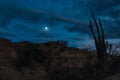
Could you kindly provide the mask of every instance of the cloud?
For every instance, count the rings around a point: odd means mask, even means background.
[[[102,20],[105,31],[106,38],[120,38],[120,27],[119,29],[120,21],[120,4],[119,6],[120,1],[118,0],[100,0],[102,1],[94,0],[0,0],[0,29],[1,37],[4,37],[9,39],[13,41],[21,41],[26,40],[24,41],[39,42],[44,42],[50,40],[63,40],[68,41],[70,45],[75,46],[77,46],[78,41],[79,42],[84,43],[81,41],[86,41],[92,38],[91,36],[92,36],[88,25],[88,21],[91,19],[92,19],[90,14],[89,12],[91,8],[95,14],[96,17],[100,16]],[[49,29],[49,31],[47,32],[43,31],[43,30],[46,25]]]
[[[120,1],[118,0],[114,1],[116,0],[100,0],[102,1],[94,0],[90,0],[92,1],[88,1],[87,6],[88,4],[88,7],[94,10],[97,10],[95,11],[99,14],[100,13],[104,13],[104,11],[107,11],[111,9],[116,6],[120,5],[120,3],[119,5]]]

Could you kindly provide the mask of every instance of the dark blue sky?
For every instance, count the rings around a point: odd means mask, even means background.
[[[23,41],[38,42],[43,42],[55,40],[64,40],[69,42],[69,45],[77,47],[84,43],[90,43],[89,41],[92,37],[91,38],[91,33],[88,26],[88,22],[91,18],[90,12],[90,8],[94,12],[96,17],[101,17],[105,31],[106,38],[111,39],[119,39],[120,37],[120,0],[0,0],[0,37],[7,38],[15,42]],[[46,26],[48,29],[48,31],[43,30]]]

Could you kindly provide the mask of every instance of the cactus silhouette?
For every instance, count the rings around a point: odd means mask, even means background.
[[[89,22],[89,26],[93,36],[95,43],[96,50],[97,54],[97,80],[101,79],[100,78],[100,70],[103,70],[105,60],[107,59],[109,53],[110,54],[111,53],[112,45],[113,44],[109,45],[108,46],[108,41],[105,41],[104,30],[102,26],[101,20],[99,17],[98,20],[100,22],[96,22],[98,21],[96,20],[94,15],[92,11],[91,10],[91,14],[95,25],[97,32],[97,36],[96,34],[93,27],[92,21]]]

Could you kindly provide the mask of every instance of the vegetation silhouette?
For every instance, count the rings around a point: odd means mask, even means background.
[[[102,24],[100,17],[98,19],[99,22],[96,21],[98,20],[96,20],[94,15],[92,11],[91,10],[91,14],[96,28],[97,34],[95,32],[92,21],[90,19],[89,26],[89,27],[92,33],[94,40],[96,49],[97,57],[97,67],[96,65],[97,73],[97,80],[101,80],[102,78],[102,76],[100,75],[102,75],[105,70],[106,72],[105,66],[106,68],[107,63],[106,62],[108,61],[109,57],[112,62],[110,65],[114,70],[117,66],[117,70],[118,72],[119,70],[118,66],[119,68],[120,66],[116,64],[115,64],[113,60],[114,54],[110,54],[112,53],[112,49],[113,45],[108,43],[109,42],[105,40],[104,30]]]

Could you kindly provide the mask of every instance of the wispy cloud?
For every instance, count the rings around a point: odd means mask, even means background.
[[[96,16],[97,17],[101,17],[105,31],[106,38],[120,38],[120,27],[119,29],[120,23],[120,1],[118,0],[100,0],[102,1],[94,0],[0,0],[0,29],[1,37],[4,37],[12,40],[13,41],[22,41],[24,40],[34,42],[42,42],[50,40],[64,40],[69,42],[71,46],[72,45],[77,46],[78,42],[85,43],[82,41],[86,41],[92,38],[91,35],[88,25],[88,21],[91,19],[89,11],[92,9]],[[43,31],[43,30],[46,25],[50,30],[47,32]]]

